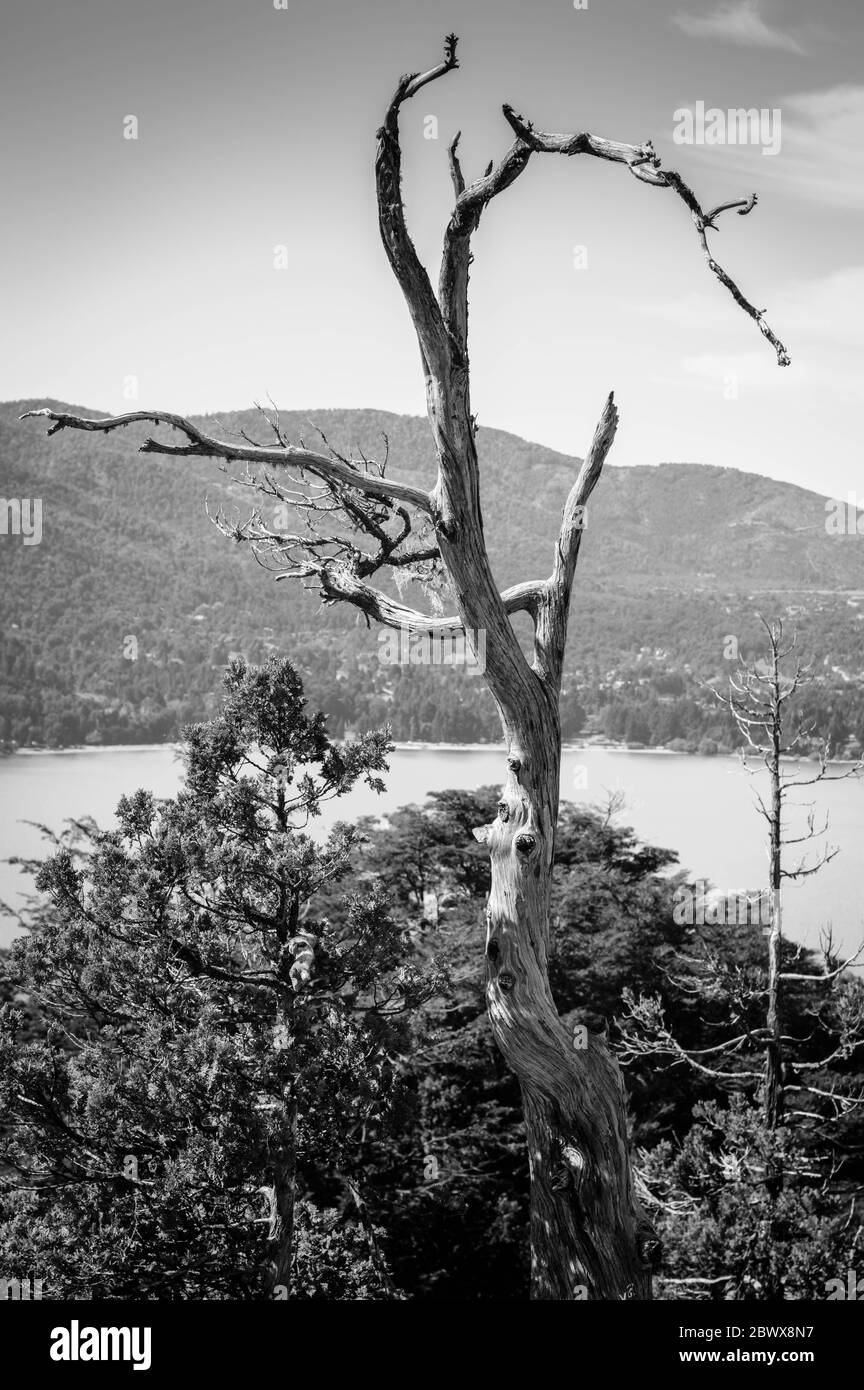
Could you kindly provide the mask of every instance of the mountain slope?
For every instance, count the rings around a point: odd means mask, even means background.
[[[327,608],[293,584],[278,584],[213,528],[204,506],[248,510],[251,496],[204,459],[165,460],[136,453],[147,430],[137,427],[104,437],[65,431],[48,440],[41,422],[17,420],[26,408],[58,402],[28,401],[0,404],[0,493],[5,498],[42,498],[42,544],[25,546],[20,536],[0,535],[3,584],[0,602],[0,739],[51,743],[170,737],[181,721],[202,717],[212,706],[221,668],[231,650],[259,659],[275,648],[292,654],[313,696],[332,712],[334,726],[390,719],[398,736],[494,737],[494,711],[480,681],[461,672],[381,666],[377,638],[353,612]],[[801,647],[828,683],[848,691],[864,665],[864,537],[827,535],[823,496],[734,469],[665,463],[655,468],[607,468],[591,503],[575,592],[565,698],[565,729],[641,681],[666,699],[656,680],[724,674],[723,638],[734,633],[745,649],[756,635],[755,609],[786,614],[799,630]],[[500,431],[481,428],[478,439],[485,529],[493,565],[501,586],[547,573],[562,506],[580,462]],[[426,420],[369,410],[315,411],[314,421],[337,446],[380,456],[387,433],[392,474],[432,483],[435,460]],[[257,411],[201,419],[212,432],[266,433]],[[283,411],[282,428],[291,439],[315,437],[308,414]]]

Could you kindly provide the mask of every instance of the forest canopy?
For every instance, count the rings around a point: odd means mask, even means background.
[[[3,958],[0,1060],[0,1265],[42,1275],[49,1296],[178,1299],[523,1299],[528,1292],[528,1185],[519,1090],[490,1037],[478,949],[490,864],[470,830],[494,814],[498,789],[439,792],[412,806],[313,838],[307,832],[325,797],[338,797],[359,778],[384,786],[389,743],[382,733],[334,743],[289,663],[275,658],[260,669],[233,663],[218,716],[184,733],[185,781],[175,798],[161,802],[132,791],[120,804],[115,832],[84,825],[63,835],[39,875],[37,896],[26,915],[32,931]],[[641,844],[612,809],[565,805],[560,814],[552,902],[557,928],[549,975],[557,1007],[577,1046],[584,1030],[605,1032],[624,1064],[637,1179],[664,1252],[654,1296],[744,1300],[817,1297],[853,1264],[858,1233],[848,1206],[861,1180],[859,1111],[824,1098],[857,1095],[862,1079],[859,1052],[835,1045],[862,1006],[860,983],[846,974],[819,985],[822,966],[813,954],[784,942],[785,959],[806,982],[789,989],[786,1023],[800,1066],[832,1058],[807,1076],[809,1114],[771,1133],[759,1105],[760,1020],[765,983],[765,940],[758,928],[680,924],[673,909],[676,893],[687,881],[671,851]],[[742,1027],[750,1038],[720,1075],[690,1065]],[[660,1066],[645,1042],[657,1017],[676,1048]]]

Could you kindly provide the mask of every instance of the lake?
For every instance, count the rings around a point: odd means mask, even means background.
[[[763,888],[767,873],[766,828],[753,803],[754,784],[764,793],[768,776],[747,777],[737,759],[591,747],[564,750],[561,798],[578,802],[603,805],[610,793],[621,793],[625,804],[618,821],[632,825],[642,841],[676,850],[682,867],[729,893]],[[60,830],[65,819],[90,813],[102,827],[110,826],[119,797],[141,787],[158,796],[170,796],[178,787],[181,770],[171,745],[21,753],[0,759],[0,857],[40,854],[39,832],[23,822],[35,820]],[[784,925],[788,935],[809,945],[818,945],[820,928],[831,926],[838,946],[852,952],[864,934],[862,891],[864,887],[864,780],[858,777],[796,792],[800,801],[816,799],[817,827],[829,813],[829,833],[815,842],[815,852],[827,842],[841,852],[817,874],[784,889]],[[470,789],[502,781],[503,753],[496,747],[402,746],[391,756],[386,795],[379,796],[364,787],[328,806],[315,828],[322,834],[333,821],[370,813],[381,815],[404,804],[421,802],[428,791],[450,788]],[[19,871],[0,862],[0,898],[12,904],[21,901],[23,881]],[[802,834],[807,828],[804,806],[791,811],[785,835]],[[0,919],[0,944],[6,944],[15,932]],[[788,868],[793,866],[792,854],[807,846],[788,849]],[[801,764],[802,777],[813,771],[810,764]]]

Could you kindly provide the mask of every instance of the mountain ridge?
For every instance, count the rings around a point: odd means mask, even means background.
[[[42,496],[43,543],[25,548],[14,536],[0,536],[4,579],[0,613],[0,740],[30,742],[108,741],[169,737],[183,719],[202,717],[212,705],[226,655],[239,649],[253,660],[271,650],[288,650],[337,727],[389,717],[399,737],[413,737],[398,708],[417,672],[381,667],[375,636],[355,612],[325,608],[290,584],[276,584],[207,521],[204,503],[249,509],[249,496],[206,459],[142,457],[136,447],[156,427],[137,424],[105,436],[65,430],[48,439],[41,421],[16,419],[25,410],[45,407],[94,416],[95,410],[40,398],[0,403],[0,493],[5,498]],[[864,652],[864,613],[855,595],[864,595],[864,537],[827,534],[825,496],[800,486],[722,465],[664,461],[655,465],[608,465],[589,504],[573,604],[564,686],[574,720],[644,680],[646,665],[691,684],[729,671],[721,652],[730,633],[755,650],[758,607],[792,620],[825,679],[857,688]],[[500,587],[548,574],[563,505],[581,460],[482,424],[478,435],[483,513],[490,559]],[[373,458],[383,430],[390,440],[391,474],[431,485],[436,461],[426,418],[367,409],[279,412],[286,436],[311,443],[312,420],[342,450],[358,446]],[[436,719],[428,704],[444,709],[436,730],[442,738],[494,737],[494,710],[479,681],[453,679],[447,688],[428,670],[411,698],[416,737],[430,737]],[[191,417],[210,430],[240,430],[264,441],[268,426],[258,411],[246,410]],[[121,657],[124,637],[135,636],[141,655],[134,662]]]

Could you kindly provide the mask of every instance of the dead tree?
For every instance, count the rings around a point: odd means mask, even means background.
[[[782,936],[782,891],[784,883],[816,874],[838,851],[828,845],[788,863],[788,847],[807,845],[826,833],[828,817],[817,827],[814,803],[806,803],[806,828],[802,834],[786,834],[790,791],[861,774],[862,761],[841,770],[828,764],[830,749],[794,706],[809,676],[793,656],[796,641],[784,642],[782,622],[761,620],[768,636],[767,655],[747,665],[742,660],[727,689],[713,691],[745,740],[741,758],[749,775],[768,772],[768,793],[754,789],[756,805],[767,826],[769,890],[732,896],[734,926],[760,925],[767,936],[767,969],[736,962],[710,940],[696,935],[666,977],[678,998],[697,1008],[705,1027],[723,1032],[722,1039],[700,1049],[683,1045],[667,1021],[661,998],[624,992],[617,1053],[623,1065],[648,1063],[652,1068],[687,1067],[700,1082],[752,1096],[757,1123],[745,1143],[728,1140],[714,1155],[738,1181],[743,1174],[756,1203],[763,1186],[772,1220],[786,1221],[780,1196],[801,1187],[828,1191],[850,1163],[850,1127],[860,1123],[864,1096],[857,1073],[844,1077],[842,1066],[860,1058],[864,1042],[864,990],[849,970],[861,960],[864,944],[841,960],[828,929],[821,934],[822,969],[811,969],[809,951],[801,970]],[[637,1173],[645,1202],[672,1218],[699,1210],[692,1190],[676,1191],[650,1175],[650,1162]],[[735,1242],[731,1243],[728,1274],[669,1281],[703,1288],[722,1283],[735,1288]],[[784,1299],[783,1273],[775,1269],[763,1287],[762,1298]],[[817,759],[815,770],[789,768],[790,760],[800,755]],[[837,1063],[841,1070],[820,1083],[820,1075]],[[731,925],[725,910],[720,920]]]
[[[783,1123],[788,1097],[811,1096],[830,1103],[826,1117],[796,1108],[793,1113],[800,1119],[837,1121],[862,1104],[862,1096],[821,1090],[808,1084],[807,1075],[852,1056],[864,1045],[864,1000],[854,991],[841,1004],[834,1044],[829,1054],[810,1061],[787,1059],[797,1041],[785,1031],[783,983],[841,990],[844,975],[864,954],[864,942],[843,960],[836,954],[830,930],[821,935],[822,972],[818,974],[783,969],[782,885],[817,874],[839,851],[825,843],[812,859],[806,851],[790,866],[784,850],[811,843],[827,833],[828,817],[816,826],[815,803],[805,803],[806,829],[801,835],[786,835],[787,805],[791,790],[859,776],[864,768],[864,758],[841,770],[829,764],[830,747],[815,733],[815,721],[804,719],[794,706],[810,676],[794,657],[796,639],[784,643],[783,622],[759,617],[768,637],[766,655],[740,667],[729,679],[728,689],[713,692],[743,737],[742,762],[750,777],[767,770],[769,785],[767,797],[754,787],[755,806],[767,825],[768,891],[745,896],[746,921],[752,921],[751,909],[757,908],[760,924],[768,907],[766,975],[754,980],[744,971],[729,972],[710,948],[697,963],[699,982],[673,981],[693,996],[703,990],[723,999],[732,1036],[705,1050],[686,1049],[668,1030],[658,1000],[625,993],[621,1056],[625,1064],[646,1057],[686,1065],[703,1078],[761,1088],[763,1119],[770,1130]],[[789,760],[804,755],[816,758],[816,769],[808,776],[789,769]],[[755,1005],[765,1020],[756,1028],[746,1021]],[[753,1052],[765,1053],[761,1072],[752,1068]],[[742,904],[737,896],[736,916]]]
[[[679,174],[663,169],[651,143],[625,144],[586,133],[544,134],[506,105],[502,109],[515,138],[502,158],[469,184],[462,175],[458,133],[448,149],[455,203],[445,232],[437,294],[408,234],[401,185],[400,112],[407,100],[457,67],[456,36],[449,35],[440,64],[400,80],[377,135],[376,178],[380,231],[389,263],[406,300],[417,337],[438,464],[437,480],[431,490],[386,476],[385,461],[348,457],[325,443],[324,452],[290,444],[282,433],[277,412],[268,418],[276,443],[218,440],[178,415],[144,410],[99,420],[45,410],[53,429],[110,430],[141,421],[170,426],[184,438],[179,444],[148,437],[142,452],[246,463],[245,484],[303,518],[296,530],[268,524],[258,509],[243,526],[226,528],[284,574],[318,588],[325,603],[348,602],[376,622],[422,634],[485,634],[485,679],[499,711],[506,745],[506,777],[496,822],[477,832],[492,856],[492,886],[487,911],[486,963],[489,1018],[499,1047],[521,1083],[531,1175],[532,1295],[539,1298],[649,1298],[656,1243],[639,1209],[631,1177],[622,1078],[602,1034],[592,1034],[581,1052],[558,1017],[548,982],[549,899],[559,795],[560,749],[559,699],[570,595],[582,536],[582,517],[616,433],[617,413],[611,392],[564,509],[549,576],[498,592],[483,537],[475,418],[471,411],[468,345],[468,286],[472,236],[488,204],[513,184],[535,154],[584,155],[617,164],[650,188],[670,189],[689,209],[708,267],[774,348],[780,366],[790,358],[764,318],[712,256],[707,238],[723,211],[751,212],[756,196],[704,209]],[[433,616],[408,606],[369,581],[377,573],[412,582],[443,591],[455,612]],[[525,657],[510,618],[519,611],[533,619],[533,659]]]
[[[766,1121],[773,1129],[781,1119],[784,1094],[783,1039],[781,996],[783,974],[781,959],[782,929],[782,888],[784,881],[794,881],[816,874],[838,851],[825,845],[813,864],[801,859],[792,869],[783,866],[783,847],[806,843],[825,833],[828,820],[817,830],[812,803],[809,809],[806,834],[786,838],[783,833],[784,810],[790,790],[860,774],[861,762],[841,772],[828,771],[829,747],[821,740],[816,746],[817,770],[810,778],[787,774],[784,760],[811,751],[815,725],[789,718],[790,710],[808,677],[797,660],[791,668],[787,664],[796,649],[795,637],[784,647],[782,620],[767,621],[759,615],[768,638],[767,656],[750,666],[743,665],[730,679],[728,693],[716,693],[745,740],[744,765],[751,772],[748,759],[757,754],[756,771],[763,765],[769,776],[769,801],[754,791],[757,808],[768,826],[770,909],[767,979],[767,1040],[763,1105]]]

